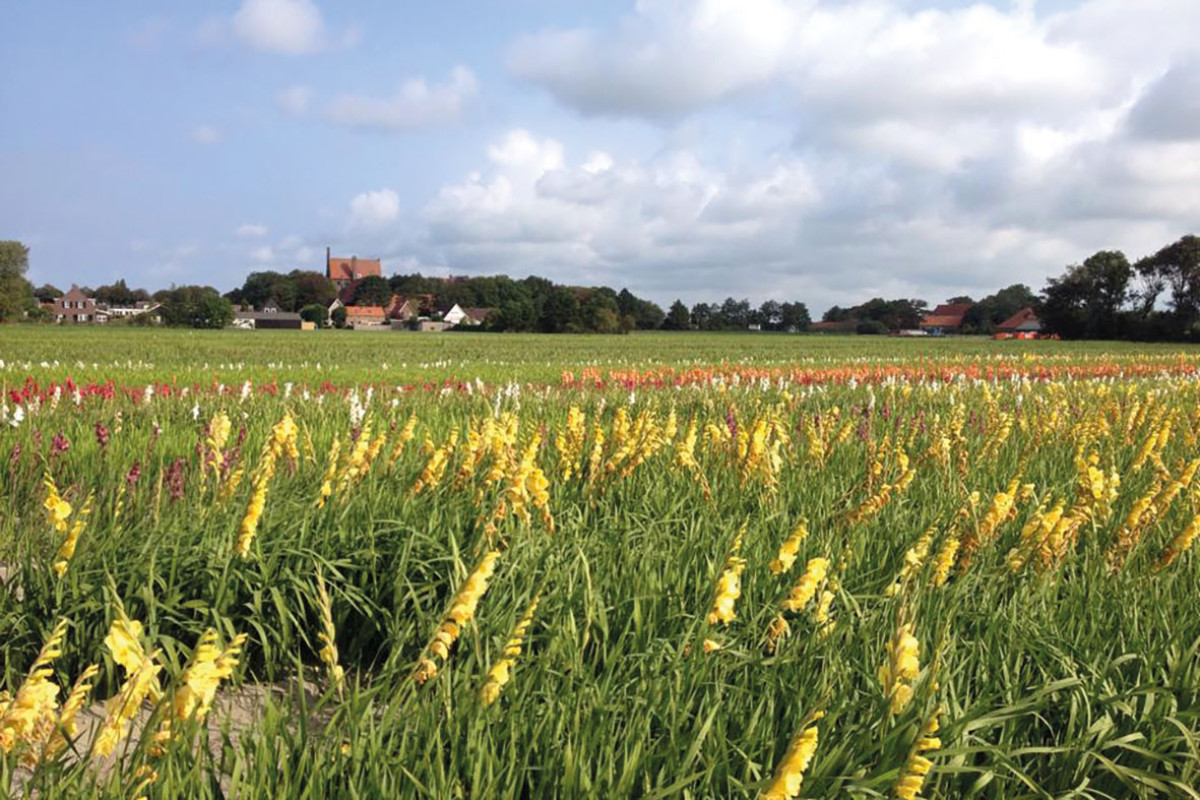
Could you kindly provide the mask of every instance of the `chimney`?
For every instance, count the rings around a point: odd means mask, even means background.
[[[359,276],[357,268],[357,256],[353,255],[351,258],[351,275],[352,279],[357,280]]]
[[[326,251],[326,278],[332,278],[331,269],[331,250],[329,246],[327,246]]]

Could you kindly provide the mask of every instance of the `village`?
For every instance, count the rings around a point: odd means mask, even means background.
[[[324,276],[336,287],[336,296],[324,310],[324,319],[306,319],[301,311],[283,311],[275,300],[269,300],[257,308],[247,304],[235,304],[229,328],[244,330],[312,330],[329,325],[350,330],[439,332],[458,327],[468,328],[481,327],[496,308],[464,308],[456,303],[439,304],[434,293],[423,293],[405,296],[393,292],[386,304],[366,304],[358,301],[359,288],[366,279],[383,279],[381,259],[333,256],[327,247]],[[97,300],[74,283],[61,297],[40,304],[55,322],[62,324],[103,324],[116,320],[131,320],[137,318],[144,323],[161,324],[162,303],[152,300],[141,300],[128,305],[114,305]]]
[[[499,308],[466,306],[431,291],[395,291],[402,286],[384,279],[382,259],[335,255],[326,247],[324,272],[304,274],[327,287],[330,302],[289,308],[269,291],[257,294],[258,302],[250,302],[246,290],[235,290],[224,296],[233,302],[231,316],[220,326],[236,330],[311,330],[333,328],[360,331],[400,331],[437,332],[455,329],[504,329]],[[884,334],[907,337],[989,333],[995,339],[1046,339],[1042,321],[1032,306],[1012,306],[998,315],[992,309],[990,325],[980,326],[980,313],[989,299],[976,303],[968,298],[955,298],[928,311],[921,301],[871,301],[850,309],[830,309],[822,320],[808,323],[805,309],[798,325],[788,321],[786,313],[772,322],[770,310],[748,311],[743,320],[720,326],[725,330],[807,332],[826,334]],[[114,322],[143,325],[162,325],[165,315],[164,304],[141,291],[127,293],[127,298],[143,297],[126,303],[107,302],[95,292],[73,285],[65,294],[40,302],[43,319],[60,324],[103,324]],[[692,312],[682,311],[688,319],[671,324],[660,312],[646,324],[634,323],[631,328],[712,329],[702,323],[701,307],[720,314],[720,307],[700,304]],[[448,285],[467,283],[471,278],[430,279]],[[577,289],[583,303],[589,292],[602,290]],[[248,283],[264,273],[251,273]],[[879,306],[892,309],[879,315]]]

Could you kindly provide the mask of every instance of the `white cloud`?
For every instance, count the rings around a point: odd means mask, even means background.
[[[670,120],[743,98],[775,117],[788,115],[802,124],[805,136],[836,137],[895,120],[936,133],[948,124],[1073,124],[1081,114],[1118,106],[1167,67],[1173,53],[1196,47],[1189,32],[1200,26],[1200,5],[1192,0],[1148,0],[1134,9],[1124,0],[1086,0],[1070,11],[1039,17],[1033,2],[979,2],[955,9],[923,8],[902,0],[795,0],[640,0],[634,11],[609,28],[552,29],[519,39],[510,50],[509,66],[517,75],[547,90],[559,101],[583,113]]]
[[[748,170],[721,170],[705,162],[689,150],[666,150],[648,163],[618,162],[606,153],[590,153],[578,166],[567,161],[562,143],[515,129],[487,150],[490,169],[443,188],[422,213],[431,243],[455,269],[505,270],[522,274],[533,272],[572,282],[630,283],[661,291],[668,284],[686,281],[694,290],[713,283],[712,275],[743,263],[776,268],[788,261],[793,249],[796,218],[817,206],[821,195],[807,167],[795,158],[774,159]]]
[[[400,218],[400,206],[399,195],[393,190],[385,188],[357,194],[350,202],[351,227],[378,228],[393,223]]]
[[[294,85],[280,92],[277,97],[277,101],[280,107],[286,112],[293,115],[301,115],[307,111],[312,97],[312,91],[310,87],[305,85]]]
[[[1098,249],[1120,248],[1137,257],[1179,236],[1200,214],[1200,142],[1163,144],[1121,139],[1120,126],[1112,123],[1099,139],[1068,132],[1066,139],[1028,145],[1044,134],[1014,135],[993,144],[996,155],[988,160],[967,159],[950,177],[936,158],[865,155],[857,149],[772,152],[749,158],[706,144],[669,145],[646,161],[593,151],[576,161],[562,142],[517,129],[485,148],[483,168],[438,191],[403,237],[380,238],[383,253],[456,272],[538,274],[569,283],[623,285],[668,303],[677,294],[690,303],[733,296],[805,300],[817,313],[832,304],[853,304],[874,296],[914,296],[936,302],[963,293],[979,296],[1020,280],[1040,289],[1046,278]]]
[[[265,237],[268,233],[268,227],[262,224],[252,223],[247,223],[238,227],[234,234],[239,238],[260,238]]]
[[[202,125],[194,128],[191,133],[191,137],[194,142],[203,145],[213,145],[219,143],[222,138],[221,132],[217,128],[210,125]]]
[[[490,168],[443,190],[427,211],[432,241],[449,264],[538,264],[579,274],[612,272],[643,284],[675,284],[711,294],[809,286],[814,300],[857,300],[887,291],[939,299],[961,292],[980,294],[1019,279],[1040,289],[1046,276],[1098,249],[1119,248],[1140,256],[1194,228],[1200,213],[1200,51],[1193,34],[1200,26],[1200,4],[1192,0],[1082,0],[1052,15],[1032,0],[937,4],[919,0],[639,0],[632,11],[611,25],[544,31],[518,40],[508,52],[512,71],[579,113],[662,122],[666,150],[646,163],[604,153],[574,168],[563,166],[563,146],[511,135],[488,151]],[[743,131],[759,150],[739,151]]]
[[[232,18],[232,30],[235,36],[249,47],[264,52],[291,55],[296,55],[317,52],[328,45],[325,25],[320,9],[310,0],[245,0]]]
[[[728,98],[745,89],[760,85],[775,77],[784,65],[799,17],[796,10],[811,6],[811,2],[788,3],[783,0],[690,0],[640,0],[635,13],[624,18],[616,31],[602,32],[592,29],[549,30],[519,39],[510,52],[509,65],[519,75],[547,88],[557,98],[587,113],[606,114],[630,113],[654,118],[669,117]]]
[[[454,123],[459,120],[466,107],[478,92],[478,83],[473,73],[467,68],[460,66],[453,69],[447,83],[429,85],[424,78],[412,78],[405,81],[394,95],[384,98],[377,98],[359,94],[346,94],[339,97],[328,107],[326,115],[330,121],[349,126],[394,131],[430,127]]]

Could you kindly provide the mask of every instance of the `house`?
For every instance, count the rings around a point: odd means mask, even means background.
[[[304,323],[299,313],[287,312],[247,311],[236,311],[231,327],[249,330],[276,329],[285,329],[300,330],[304,329]]]
[[[345,306],[347,326],[357,329],[370,328],[376,328],[386,325],[388,318],[385,309],[380,306]]]
[[[418,317],[420,312],[419,301],[415,298],[407,298],[397,295],[393,295],[388,312],[388,318],[392,323],[399,322],[406,323]]]
[[[381,259],[361,259],[356,256],[347,257],[332,257],[330,248],[326,248],[326,275],[337,287],[340,291],[346,289],[351,283],[371,276],[382,277]]]
[[[466,312],[456,303],[447,307],[443,306],[438,309],[442,320],[450,326],[456,326],[467,317]]]
[[[160,312],[162,307],[161,303],[150,301],[139,301],[132,306],[126,307],[113,306],[105,309],[110,318],[130,318],[146,314],[154,318],[155,322],[161,321],[161,317]]]
[[[952,303],[939,305],[920,322],[920,329],[935,333],[952,333],[957,332],[961,329],[965,315],[975,305],[971,303]]]
[[[1026,307],[1017,312],[997,326],[997,330],[1006,333],[1039,333],[1042,329],[1042,323],[1032,308]]]
[[[482,326],[487,320],[489,316],[496,312],[496,308],[468,308],[463,310],[465,317],[459,324],[465,326]]]
[[[71,289],[61,297],[56,300],[52,311],[58,323],[72,324],[89,323],[105,320],[97,320],[97,306],[95,300],[85,295],[76,284],[72,284]]]

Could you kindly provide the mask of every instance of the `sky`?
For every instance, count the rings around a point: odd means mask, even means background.
[[[1200,228],[1200,7],[1198,0],[663,0],[438,0],[242,0],[198,2],[40,0],[3,6],[6,45],[0,53],[0,236],[29,244],[31,281],[95,286],[122,278],[151,290],[191,282],[232,289],[252,270],[324,269],[324,252],[382,258],[385,273],[541,275],[566,284],[623,287],[664,304],[740,298],[805,301],[814,312],[879,296],[924,298],[933,304],[963,293],[979,297],[1017,281],[1039,290],[1048,278],[1100,249],[1120,249],[1135,259]]]

